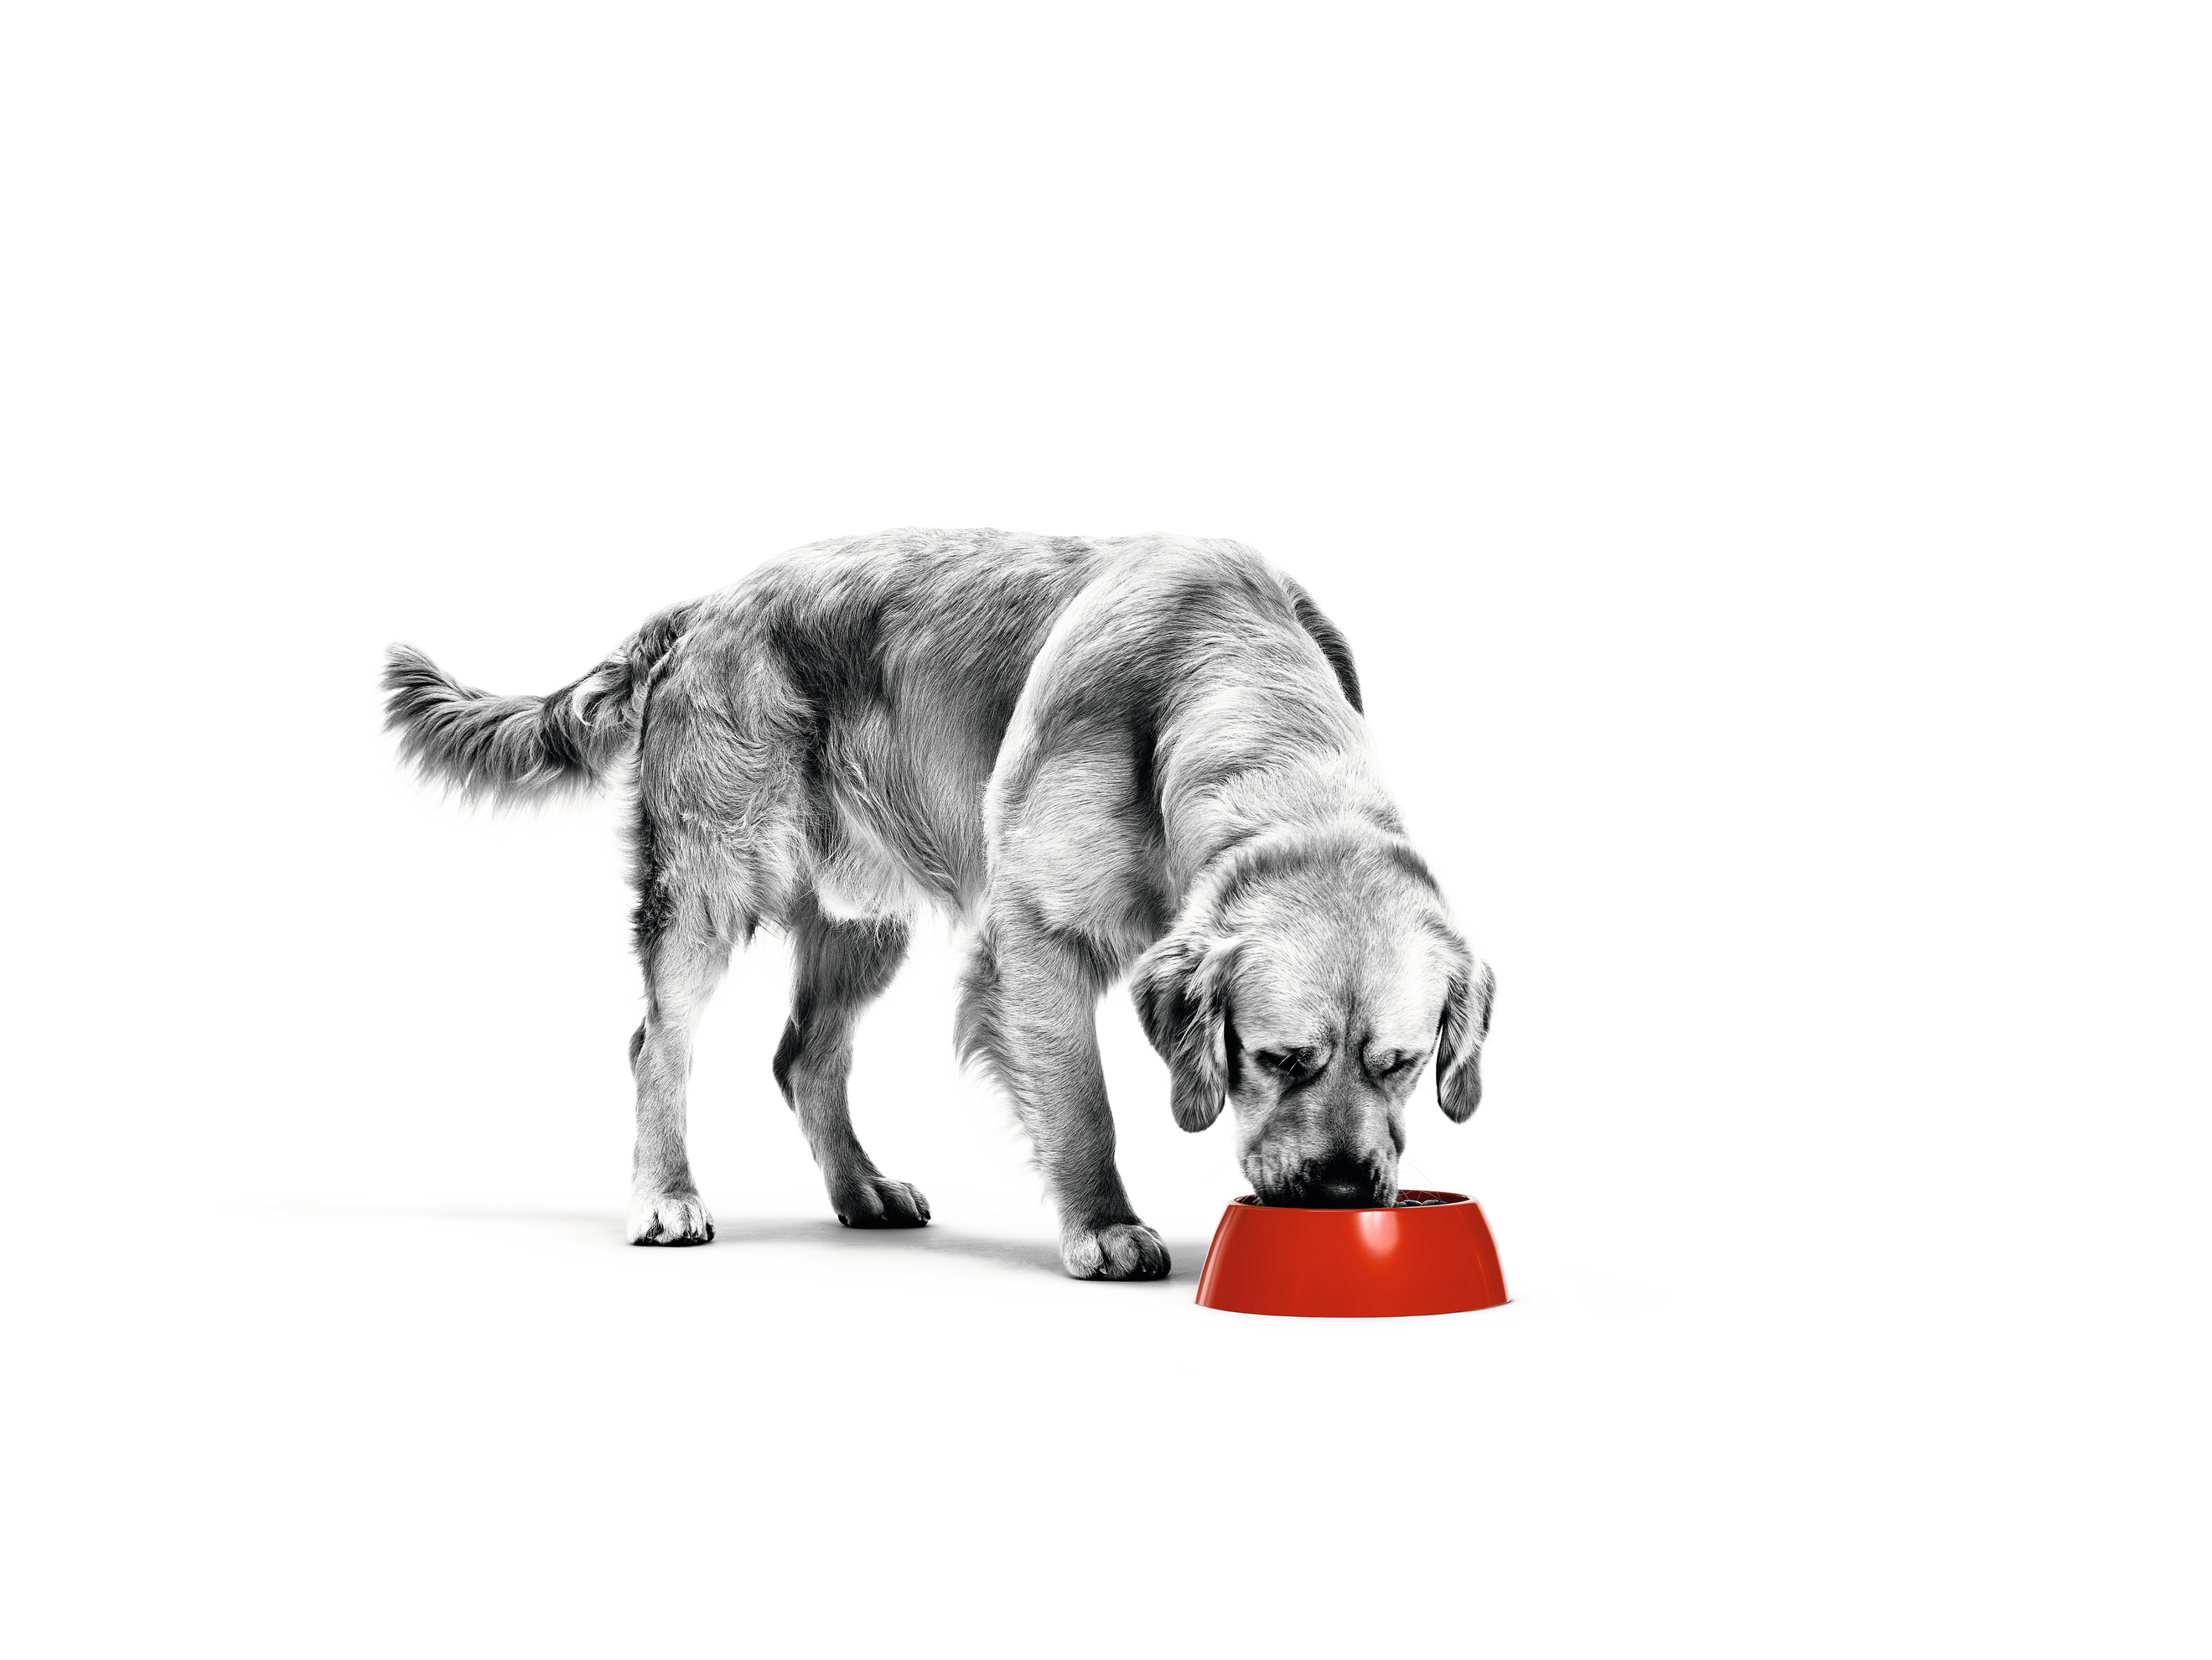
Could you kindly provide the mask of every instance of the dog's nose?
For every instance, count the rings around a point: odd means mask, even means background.
[[[1382,1171],[1367,1160],[1346,1152],[1339,1152],[1305,1168],[1280,1202],[1301,1207],[1343,1208],[1376,1207],[1388,1202]]]

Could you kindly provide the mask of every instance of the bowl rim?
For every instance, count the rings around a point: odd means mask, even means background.
[[[1297,1207],[1264,1204],[1254,1193],[1232,1198],[1231,1204],[1267,1213],[1336,1216],[1372,1214],[1398,1215],[1410,1212],[1443,1210],[1475,1202],[1468,1194],[1438,1189],[1401,1189],[1401,1195],[1416,1195],[1427,1201],[1420,1204],[1367,1207]]]

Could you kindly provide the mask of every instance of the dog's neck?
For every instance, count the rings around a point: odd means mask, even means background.
[[[1297,733],[1281,732],[1282,701],[1276,696],[1262,699],[1212,698],[1202,719],[1188,721],[1172,755],[1163,754],[1159,796],[1170,879],[1186,900],[1232,863],[1263,853],[1274,843],[1341,835],[1363,841],[1403,838],[1402,819],[1374,773],[1359,718],[1346,708],[1300,709]],[[1272,721],[1244,718],[1263,709],[1275,716]]]

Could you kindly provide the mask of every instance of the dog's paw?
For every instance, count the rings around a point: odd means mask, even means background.
[[[841,1225],[858,1229],[909,1228],[925,1225],[932,1217],[928,1203],[919,1189],[908,1183],[878,1176],[856,1178],[831,1194],[833,1209]]]
[[[715,1237],[712,1216],[696,1193],[663,1193],[638,1199],[628,1223],[629,1241],[635,1245],[688,1246],[708,1243]]]
[[[1084,1280],[1140,1280],[1165,1279],[1171,1262],[1164,1243],[1152,1229],[1139,1221],[1069,1231],[1063,1236],[1062,1257],[1069,1275]]]

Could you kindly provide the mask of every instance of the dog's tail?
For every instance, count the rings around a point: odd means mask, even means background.
[[[401,753],[425,779],[443,782],[469,799],[510,804],[535,801],[596,785],[632,745],[653,672],[679,639],[696,605],[695,601],[656,615],[591,672],[547,696],[501,696],[463,685],[448,676],[422,652],[404,644],[390,647],[383,678],[386,728],[399,732]]]

